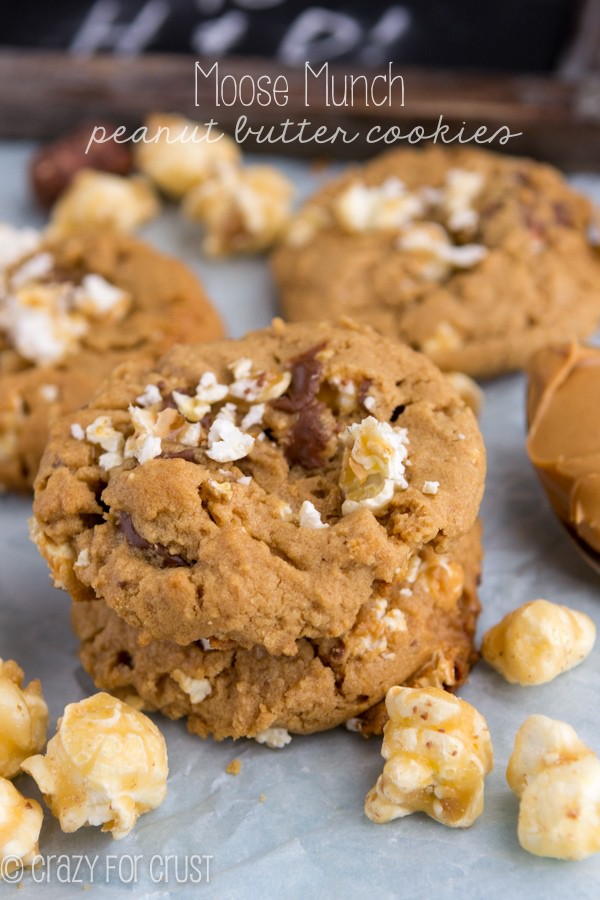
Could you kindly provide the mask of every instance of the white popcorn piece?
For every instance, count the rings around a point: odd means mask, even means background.
[[[199,423],[202,419],[210,410],[210,404],[201,400],[195,396],[190,396],[174,390],[172,394],[173,399],[180,414],[190,423]]]
[[[181,198],[195,186],[202,183],[212,174],[220,163],[238,163],[242,155],[236,143],[222,132],[214,128],[208,129],[203,125],[176,114],[157,113],[148,116],[145,123],[147,134],[135,147],[137,165],[164,193],[176,199]]]
[[[255,439],[251,435],[245,434],[234,423],[235,407],[231,404],[227,404],[219,411],[208,432],[208,448],[206,452],[208,457],[218,462],[228,462],[243,458],[249,454],[254,444]]]
[[[202,434],[202,428],[200,423],[191,423],[180,429],[177,435],[179,442],[185,446],[192,447],[197,447],[199,446]]]
[[[133,406],[129,406],[129,411],[134,428],[134,434],[126,440],[124,448],[124,458],[134,457],[141,465],[158,456],[162,453],[162,439],[175,434],[184,423],[177,411],[170,408],[160,411]]]
[[[80,285],[73,290],[73,306],[84,313],[87,317],[116,321],[120,320],[125,314],[131,302],[131,295],[126,291],[113,285],[100,275],[89,273],[82,278]]]
[[[107,416],[98,416],[85,430],[85,436],[88,442],[101,447],[106,452],[99,457],[99,465],[107,471],[123,464],[124,438],[122,434],[113,427],[112,420]]]
[[[11,288],[17,288],[29,282],[43,279],[51,273],[54,267],[55,261],[51,253],[46,251],[35,254],[27,259],[12,272],[9,283]]]
[[[4,778],[14,778],[19,772],[22,761],[32,754],[40,751],[45,744],[48,725],[48,709],[43,697],[39,680],[32,681],[25,688],[23,685],[24,673],[15,661],[9,660],[5,662],[0,659],[0,776]]]
[[[71,435],[75,440],[79,441],[83,441],[85,438],[85,432],[82,426],[78,423],[73,423],[70,428]]]
[[[59,396],[59,389],[57,385],[48,384],[40,385],[39,392],[40,396],[48,403],[52,403],[58,400]]]
[[[34,252],[42,242],[42,232],[32,228],[17,228],[7,223],[0,223],[0,270],[4,270],[15,264],[22,258]]]
[[[252,365],[248,369],[247,360],[242,360],[235,364],[234,375],[235,379],[229,387],[228,391],[231,397],[253,404],[261,403],[276,399],[284,394],[291,382],[291,372],[278,373],[274,372],[254,372]]]
[[[367,508],[377,512],[389,504],[396,489],[406,489],[408,485],[405,476],[405,467],[407,463],[407,446],[409,442],[407,430],[403,428],[394,428],[386,422],[380,422],[370,415],[360,422],[349,426],[344,433],[343,439],[346,446],[340,477],[340,485],[345,497],[342,506],[342,514],[346,515],[360,508]]]
[[[4,330],[11,344],[23,358],[40,365],[50,365],[60,360],[79,346],[79,339],[89,330],[89,323],[84,316],[70,309],[71,286],[28,282],[7,295],[0,309],[0,330]]]
[[[583,743],[569,724],[540,715],[533,715],[528,718],[516,734],[514,749],[509,761],[506,775],[509,786],[520,797],[518,827],[519,842],[524,849],[535,855],[563,859],[580,860],[600,851],[600,759]]]
[[[136,403],[143,408],[150,408],[161,404],[163,400],[161,392],[157,385],[153,384],[149,384],[145,386],[143,393],[136,398]]]
[[[333,206],[333,213],[339,225],[349,233],[363,233],[368,231],[391,230],[398,230],[425,212],[425,205],[421,196],[416,193],[409,192],[404,184],[398,178],[390,177],[380,185],[369,187],[360,182],[354,182],[335,199]]]
[[[593,649],[596,636],[596,627],[591,618],[585,614],[545,600],[539,599],[528,603],[511,612],[484,634],[482,649],[483,658],[510,682],[522,685],[539,685],[547,682],[581,663]]]
[[[464,269],[471,268],[483,260],[487,254],[487,249],[482,245],[474,244],[454,245],[443,227],[435,222],[424,222],[412,225],[403,232],[397,242],[397,248],[412,256],[420,278],[435,281],[446,277],[454,269]]]
[[[201,377],[196,388],[196,397],[201,401],[211,404],[221,401],[227,396],[229,389],[226,385],[219,384],[213,372],[207,371]]]
[[[329,524],[322,522],[320,513],[311,501],[304,501],[301,506],[299,511],[298,520],[300,527],[316,530],[329,528]]]
[[[233,495],[233,490],[231,484],[228,482],[220,482],[210,479],[207,483],[215,495],[228,501]]]
[[[39,837],[43,820],[43,813],[41,807],[37,801],[23,797],[9,780],[0,777],[0,865],[1,877],[9,875],[21,867],[32,866],[39,853]]]
[[[376,407],[376,401],[373,396],[367,395],[363,401],[363,406],[371,413]]]
[[[293,740],[291,736],[285,728],[277,727],[272,727],[257,733],[254,737],[255,741],[260,744],[264,744],[271,749],[281,749],[288,745]]]
[[[351,412],[355,409],[357,401],[357,391],[356,384],[351,379],[343,378],[340,376],[333,376],[329,378],[329,383],[337,389],[339,407],[341,414],[347,414]]]
[[[352,717],[344,723],[344,727],[349,731],[353,733],[362,733],[362,724],[360,719],[356,717]]]
[[[394,632],[406,632],[408,627],[404,613],[398,608],[389,609],[388,600],[384,597],[378,597],[370,603],[365,615],[353,629],[347,641],[347,645],[351,656],[360,657],[367,655],[384,656],[388,650],[388,640]]]
[[[382,754],[386,760],[383,772],[365,799],[365,812],[372,821],[382,823],[420,811],[425,813],[441,823],[453,827],[469,827],[483,811],[484,780],[493,767],[493,751],[488,728],[484,718],[468,703],[438,688],[419,688],[393,687],[387,692],[386,703],[389,719],[385,726]]]
[[[247,431],[253,426],[262,424],[263,419],[266,407],[264,403],[251,405],[246,415],[242,419],[240,425],[241,431]]]
[[[248,475],[246,476],[241,476],[241,477],[237,479],[237,483],[240,484],[248,486],[252,481],[252,476]]]
[[[132,232],[159,212],[159,204],[154,191],[147,180],[141,177],[123,177],[115,174],[89,169],[83,169],[78,172],[52,209],[49,230],[53,236],[63,237],[79,233],[82,229],[110,227],[124,232]]]
[[[74,564],[74,568],[84,568],[88,566],[91,562],[88,548],[85,548],[80,551]]]
[[[448,226],[451,231],[473,231],[477,226],[479,218],[477,211],[473,208],[473,204],[481,192],[484,186],[484,177],[482,173],[463,169],[451,169],[446,173],[445,183],[442,190],[441,205],[446,216]]]
[[[253,166],[244,168],[231,164],[222,164],[217,166],[213,174],[186,195],[183,206],[184,212],[190,219],[202,221],[205,232],[202,248],[209,256],[222,256],[234,253],[256,253],[265,251],[274,244],[288,224],[291,214],[291,202],[294,191],[293,184],[276,169],[269,166]]]
[[[248,378],[251,374],[253,367],[253,363],[251,359],[246,357],[242,357],[229,364],[228,368],[232,373],[235,380]]]
[[[29,757],[22,766],[35,780],[53,814],[58,818],[62,831],[73,832],[85,825],[100,826],[117,839],[125,837],[131,830],[140,815],[159,806],[165,798],[168,769],[166,748],[163,736],[150,719],[137,710],[106,693],[98,693],[82,701],[68,705],[58,723],[57,733],[48,744],[46,754]]]
[[[439,481],[425,481],[422,490],[423,493],[429,495],[435,495],[438,493],[439,485]]]
[[[171,676],[181,688],[189,697],[192,704],[199,704],[209,696],[212,692],[212,687],[208,679],[204,678],[200,679],[193,678],[180,669],[176,669],[171,672]]]

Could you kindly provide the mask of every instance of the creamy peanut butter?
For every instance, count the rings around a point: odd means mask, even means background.
[[[576,537],[600,554],[600,349],[573,343],[569,345],[544,349],[535,354],[529,365],[528,414],[529,432],[527,444],[528,453],[556,513]]]

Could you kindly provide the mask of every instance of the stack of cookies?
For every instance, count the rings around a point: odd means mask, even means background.
[[[288,325],[278,322],[241,340],[175,347],[153,364],[139,359],[119,366],[89,404],[54,425],[36,482],[32,536],[51,567],[55,583],[70,593],[83,664],[98,685],[140,706],[187,719],[190,730],[202,736],[251,737],[274,744],[285,744],[288,732],[309,733],[350,721],[357,730],[378,730],[382,723],[379,704],[390,686],[398,684],[457,686],[472,663],[480,553],[477,515],[483,489],[485,454],[476,420],[449,382],[427,358],[366,328],[349,324]]]

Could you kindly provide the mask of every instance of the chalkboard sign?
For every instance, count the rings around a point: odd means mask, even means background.
[[[569,0],[404,0],[396,3],[385,0],[348,0],[342,3],[307,4],[298,0],[67,0],[51,3],[46,0],[26,4],[4,4],[0,40],[4,46],[62,49],[83,53],[103,51],[130,54],[146,52],[178,52],[216,58],[228,55],[269,57],[289,66],[303,65],[306,60],[350,62],[374,68],[389,61],[433,67],[470,68],[540,72],[555,70],[567,43],[573,38],[582,4]]]

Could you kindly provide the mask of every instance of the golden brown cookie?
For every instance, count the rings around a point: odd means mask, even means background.
[[[189,730],[203,737],[257,737],[268,741],[268,729],[282,729],[299,734],[324,730],[348,721],[350,730],[368,730],[357,716],[369,709],[372,720],[389,686],[405,683],[455,688],[464,680],[475,657],[472,644],[479,607],[476,590],[481,555],[479,526],[475,526],[469,534],[451,545],[445,554],[437,554],[428,546],[416,556],[408,580],[390,585],[378,584],[372,597],[362,606],[352,629],[337,639],[299,640],[296,656],[271,656],[259,647],[248,649],[232,644],[221,649],[203,640],[184,647],[164,640],[140,644],[138,632],[119,617],[101,600],[73,604],[73,624],[81,643],[80,655],[83,665],[97,685],[142,708],[161,711],[172,718],[187,717]],[[380,716],[378,726],[368,731],[381,730],[384,719]]]
[[[6,226],[0,227],[0,435],[0,486],[20,490],[31,488],[45,444],[50,422],[84,403],[114,367],[137,353],[145,353],[149,360],[176,341],[209,340],[223,335],[222,324],[195,276],[184,265],[141,242],[114,232],[91,233],[63,240],[45,238],[32,230],[17,231]]]
[[[84,409],[61,420],[53,429],[37,480],[32,535],[49,563],[55,582],[78,600],[101,599],[146,636],[186,645],[201,638],[231,640],[242,646],[262,645],[272,654],[295,655],[299,638],[337,637],[350,629],[378,583],[389,584],[406,576],[415,553],[430,542],[436,551],[469,531],[475,521],[483,488],[485,453],[476,420],[452,386],[426,357],[363,328],[275,323],[240,340],[174,348],[152,368],[136,362],[122,366]]]
[[[309,200],[293,222],[285,241],[273,255],[273,268],[285,316],[294,321],[349,315],[428,354],[442,368],[484,377],[522,367],[536,347],[591,333],[600,321],[600,254],[589,242],[591,204],[571,189],[557,170],[530,160],[465,148],[455,150],[432,147],[424,150],[401,149],[379,156],[361,168],[354,167]]]

